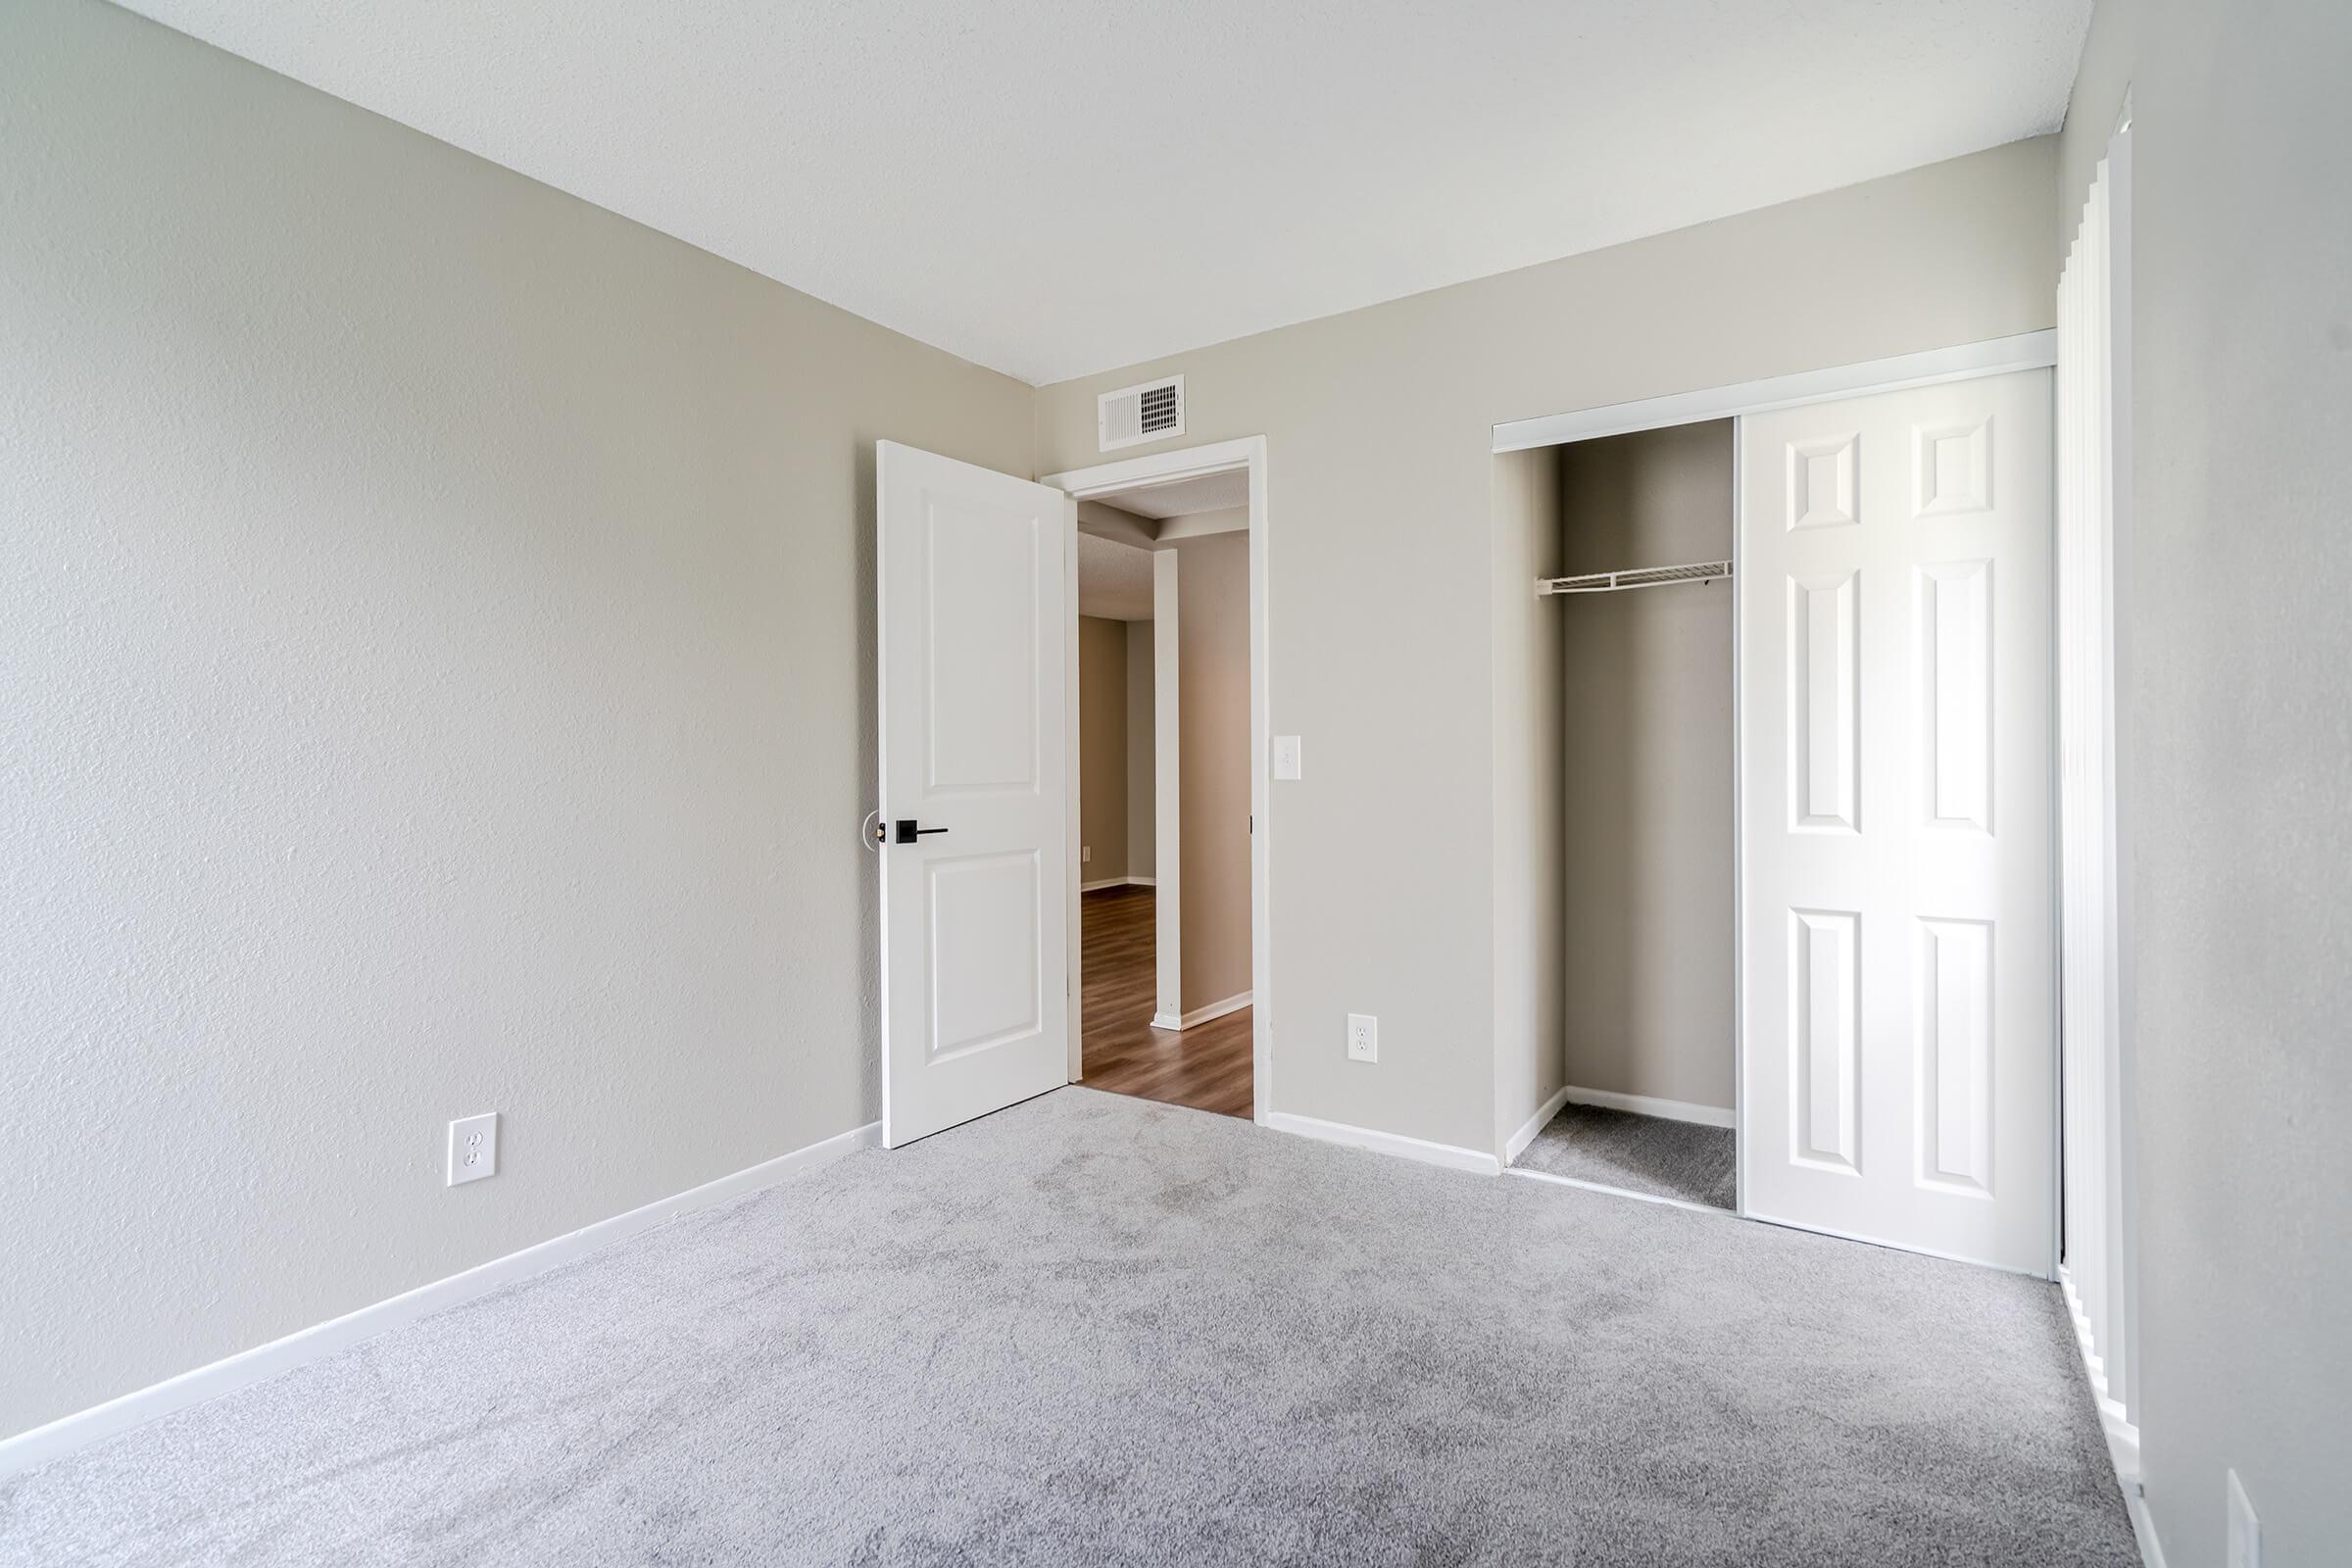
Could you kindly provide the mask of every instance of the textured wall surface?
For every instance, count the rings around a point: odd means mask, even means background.
[[[876,1115],[872,862],[855,837],[873,786],[871,440],[887,436],[1013,472],[1027,471],[1031,391],[113,8],[72,0],[7,0],[0,40],[0,1429],[11,1433],[854,1127]],[[506,1114],[500,1175],[454,1191],[441,1185],[445,1120],[495,1108]]]
[[[2046,137],[1665,235],[1042,389],[1038,407],[1038,472],[1097,463],[1095,395],[1167,371],[1187,374],[1187,445],[1261,433],[1268,438],[1271,732],[1303,736],[1305,777],[1271,786],[1273,1108],[1484,1150],[1494,1129],[1494,785],[1493,423],[1992,337],[2052,324],[2051,143]],[[1380,1017],[1380,1063],[1370,1068],[1345,1059],[1344,1015],[1353,1010]]]
[[[2342,74],[2352,56],[2352,9],[2330,0],[2222,7],[2168,0],[2101,0],[2067,132],[2059,231],[2069,233],[2129,87],[2133,117],[2134,508],[2124,597],[2130,751],[2123,760],[2132,847],[2140,1188],[2140,1411],[2146,1498],[2171,1564],[2224,1562],[2226,1472],[2236,1469],[2262,1521],[2265,1568],[2343,1563],[2352,1521],[2339,1453],[2352,1371],[2344,1325],[2352,1290],[2352,906],[2344,872],[2352,862],[2352,625],[2343,595],[2352,571],[2352,104]]]

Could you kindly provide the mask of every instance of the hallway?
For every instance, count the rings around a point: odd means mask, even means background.
[[[1252,1114],[1252,1009],[1247,1007],[1179,1032],[1151,1027],[1155,1002],[1154,889],[1124,886],[1082,895],[1084,1083],[1091,1088],[1247,1118]]]

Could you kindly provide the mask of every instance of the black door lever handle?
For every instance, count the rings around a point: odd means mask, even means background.
[[[895,824],[894,842],[901,844],[911,844],[920,836],[948,832],[945,827],[920,828],[914,819],[898,819]]]

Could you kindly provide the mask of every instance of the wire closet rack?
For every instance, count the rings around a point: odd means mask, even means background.
[[[1684,583],[1705,583],[1733,576],[1733,563],[1727,560],[1607,572],[1539,579],[1535,587],[1538,596],[1612,592]]]

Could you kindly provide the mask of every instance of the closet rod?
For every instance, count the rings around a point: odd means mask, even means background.
[[[1675,565],[1538,579],[1535,587],[1538,596],[1611,592],[1680,583],[1704,583],[1733,576],[1733,562],[1717,561]]]

